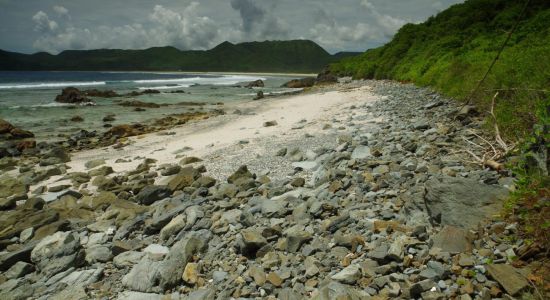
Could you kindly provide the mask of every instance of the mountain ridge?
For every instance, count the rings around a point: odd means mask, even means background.
[[[307,40],[292,40],[288,41],[275,41],[249,42],[234,44],[227,41],[221,43],[209,50],[180,50],[172,46],[154,47],[141,50],[112,49],[68,50],[63,51],[56,55],[45,52],[39,52],[32,54],[23,54],[0,49],[0,70],[9,71],[136,71],[211,71],[272,72],[317,72],[327,65],[341,58],[357,54],[353,52],[342,52],[332,55],[313,41]]]

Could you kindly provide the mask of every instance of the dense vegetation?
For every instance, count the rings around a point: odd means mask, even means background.
[[[326,65],[340,58],[355,54],[349,53],[331,55],[314,42],[305,40],[295,40],[293,41],[275,41],[255,42],[236,44],[225,42],[210,50],[204,51],[181,51],[173,47],[160,47],[143,50],[126,50],[108,49],[76,51],[77,50],[64,51],[57,55],[53,55],[46,53],[39,53],[28,55],[4,51],[0,51],[0,70],[70,70],[93,71],[103,70],[120,71],[130,71],[134,70],[147,71],[212,71],[255,72],[318,72]]]
[[[506,139],[518,145],[514,153],[516,160],[510,165],[518,179],[518,190],[511,198],[507,207],[511,217],[520,223],[527,239],[537,241],[548,251],[550,247],[550,179],[548,175],[550,148],[550,0],[531,0],[526,7],[526,0],[469,0],[464,3],[453,6],[421,24],[407,24],[400,29],[392,41],[381,47],[369,50],[359,56],[346,58],[339,62],[331,65],[331,72],[357,78],[392,79],[431,87],[448,96],[475,104],[482,111],[488,111],[497,91],[495,110],[496,120]],[[517,27],[487,78],[476,88],[517,22]],[[488,129],[492,129],[495,119],[487,117]]]

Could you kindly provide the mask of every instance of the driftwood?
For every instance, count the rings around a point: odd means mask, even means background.
[[[514,145],[509,145],[502,139],[494,111],[496,100],[500,92],[497,92],[492,99],[491,106],[489,113],[493,119],[495,135],[495,142],[491,142],[471,130],[469,132],[485,143],[489,147],[485,147],[474,142],[464,137],[462,139],[469,144],[483,151],[484,153],[481,157],[470,150],[463,150],[472,156],[477,164],[487,167],[497,171],[504,171],[504,165],[498,161],[504,158],[514,147]]]

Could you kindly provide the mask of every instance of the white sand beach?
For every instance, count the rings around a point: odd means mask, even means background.
[[[114,149],[109,147],[77,152],[72,155],[72,160],[68,164],[72,172],[86,171],[85,163],[91,160],[103,159],[117,172],[124,172],[134,169],[141,161],[135,157],[157,159],[157,166],[166,163],[177,163],[182,156],[194,156],[202,158],[235,146],[246,151],[238,151],[237,156],[252,158],[260,152],[264,151],[274,151],[278,149],[260,149],[262,142],[279,139],[289,140],[296,137],[302,136],[306,133],[313,134],[322,131],[323,124],[332,122],[344,108],[354,105],[375,101],[377,96],[373,94],[368,86],[357,88],[342,88],[326,92],[322,91],[288,97],[270,98],[233,105],[226,105],[225,109],[227,114],[202,121],[189,123],[169,130],[170,134],[159,132],[131,138],[131,144],[121,149]],[[277,126],[263,127],[266,121],[277,121]],[[132,159],[127,163],[114,163],[119,159]],[[238,109],[242,113],[238,114],[233,112]]]

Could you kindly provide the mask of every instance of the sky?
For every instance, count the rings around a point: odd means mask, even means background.
[[[173,46],[183,50],[199,50],[210,49],[224,41],[239,42],[273,40],[306,39],[313,40],[331,53],[342,51],[362,51],[387,43],[403,24],[421,22],[454,4],[464,2],[460,0],[155,0],[0,0],[0,49],[25,53],[46,51],[54,54],[64,50],[73,50],[107,48],[112,49],[141,49],[160,46]]]

